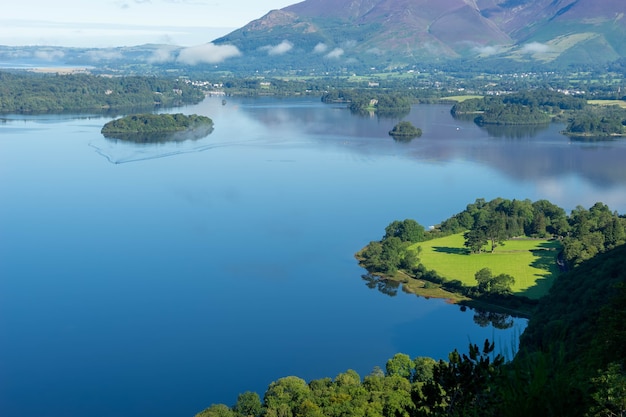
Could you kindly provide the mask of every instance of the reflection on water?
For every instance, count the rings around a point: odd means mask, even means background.
[[[474,311],[473,321],[482,328],[491,326],[496,329],[503,330],[512,328],[515,324],[514,318],[509,314],[490,311],[485,309],[461,305],[460,309],[464,312],[469,308]],[[382,277],[370,274],[365,274],[360,277],[365,281],[367,288],[378,290],[381,293],[388,296],[393,297],[397,296],[399,288],[408,293],[403,284],[397,281],[386,279]]]
[[[399,282],[391,280],[381,278],[381,277],[369,274],[365,274],[360,277],[366,282],[366,286],[371,289],[376,289],[387,296],[394,297],[398,294],[398,290],[401,284]]]
[[[514,139],[521,139],[532,138],[536,136],[541,132],[547,130],[551,124],[516,125],[501,125],[485,124],[480,126],[491,136],[495,138]]]
[[[514,322],[513,318],[509,315],[504,313],[499,313],[483,310],[476,308],[474,311],[474,322],[480,326],[483,327],[493,326],[494,328],[503,330],[513,327]]]

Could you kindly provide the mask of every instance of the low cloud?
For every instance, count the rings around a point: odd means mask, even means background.
[[[96,62],[103,61],[107,61],[118,60],[123,58],[123,54],[121,52],[114,50],[108,50],[105,49],[101,50],[91,50],[86,52],[87,57],[92,61]]]
[[[537,42],[532,42],[528,44],[527,44],[522,47],[521,52],[526,54],[545,53],[550,51],[550,46],[546,44],[544,44]]]
[[[177,62],[189,65],[206,64],[204,63],[213,64],[220,63],[229,58],[237,57],[241,55],[240,51],[236,46],[230,45],[216,45],[212,43],[208,43],[202,45],[185,48],[181,50],[177,58]]]
[[[341,48],[336,48],[329,52],[330,53],[326,54],[326,58],[335,59],[339,58],[344,54],[344,50]]]
[[[56,50],[42,49],[34,52],[33,55],[35,58],[46,61],[53,61],[58,60],[64,57],[65,55],[64,51]]]
[[[261,48],[263,50],[267,51],[268,55],[281,55],[286,53],[293,49],[293,45],[290,41],[285,40],[280,43],[280,44],[272,46],[268,45]]]
[[[171,62],[175,60],[174,52],[175,48],[163,47],[165,48],[160,48],[154,51],[150,57],[148,58],[148,62],[152,64],[156,63],[157,64]]]
[[[342,43],[342,47],[345,49],[352,49],[356,47],[358,43],[357,42],[356,40],[347,40]]]
[[[499,46],[477,46],[473,48],[473,51],[480,55],[485,56],[489,56],[499,54],[502,50],[503,49]]]
[[[328,50],[328,46],[324,43],[320,42],[314,47],[313,52],[316,53],[324,53]]]

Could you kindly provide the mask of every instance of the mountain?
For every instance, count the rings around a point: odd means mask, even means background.
[[[275,10],[237,30],[213,42],[218,45],[234,45],[247,57],[256,60],[264,56],[276,59],[280,56],[292,63],[307,57],[311,61],[334,63],[365,62],[388,66],[465,59],[504,59],[516,62],[534,62],[560,64],[609,62],[626,56],[626,1],[622,0],[306,0],[279,10]]]

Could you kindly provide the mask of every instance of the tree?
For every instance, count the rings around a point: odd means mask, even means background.
[[[413,243],[423,241],[425,233],[425,228],[416,221],[412,219],[406,219],[402,221],[395,220],[385,228],[385,235],[383,239],[386,239],[390,237],[398,237],[401,241]]]
[[[197,413],[195,417],[236,417],[235,413],[227,406],[223,404],[214,404],[199,413]]]
[[[485,236],[491,243],[491,252],[493,253],[498,245],[500,245],[509,237],[507,234],[505,218],[504,214],[500,213],[496,213],[487,220],[485,228]]]
[[[413,360],[414,364],[414,372],[412,382],[420,382],[424,383],[432,380],[433,376],[433,371],[434,367],[437,362],[433,358],[427,357],[417,357]]]
[[[480,293],[485,294],[496,294],[503,295],[511,293],[511,287],[515,284],[515,279],[511,275],[505,274],[500,274],[494,277],[492,271],[488,268],[484,268],[475,273],[475,278],[477,282],[477,288]]]
[[[260,416],[262,410],[262,406],[260,398],[258,394],[255,392],[248,391],[243,393],[238,396],[237,401],[233,409],[238,415],[245,417],[255,417]]]
[[[473,228],[463,235],[465,239],[464,246],[468,247],[472,253],[480,253],[483,247],[487,244],[488,240],[485,233],[483,229],[479,228]]]
[[[480,293],[488,293],[491,291],[491,287],[493,279],[493,275],[490,268],[483,268],[475,273],[475,278],[478,284],[477,286]]]
[[[264,402],[268,410],[273,409],[280,414],[286,409],[291,410],[295,410],[304,400],[309,398],[310,394],[310,388],[303,379],[293,376],[287,376],[271,383],[266,392],[264,398]]]
[[[506,295],[512,292],[511,288],[515,283],[514,277],[508,274],[503,274],[498,275],[492,279],[491,288],[491,292],[495,294]]]
[[[598,377],[592,379],[592,384],[594,391],[591,396],[594,402],[588,415],[594,417],[621,417],[626,416],[626,373],[621,365],[617,363],[611,363],[606,370],[601,373]]]
[[[496,355],[492,361],[491,356],[494,350],[494,344],[486,340],[482,350],[476,345],[469,345],[469,355],[461,354],[456,350],[450,353],[448,362],[441,360],[434,366],[432,380],[425,384],[423,391],[426,403],[429,407],[432,415],[451,416],[461,416],[474,415],[479,410],[484,415],[488,415],[496,401],[495,393],[488,388],[501,373],[504,357],[500,354]]]
[[[387,361],[386,366],[386,372],[387,376],[392,376],[397,375],[410,380],[415,365],[408,355],[401,353],[397,353],[392,358]]]

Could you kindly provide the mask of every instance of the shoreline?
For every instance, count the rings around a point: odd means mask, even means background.
[[[480,299],[472,298],[461,293],[448,291],[439,284],[427,280],[414,278],[405,272],[400,270],[392,276],[378,273],[367,273],[372,277],[378,280],[395,282],[399,284],[404,292],[428,299],[432,298],[445,300],[448,304],[455,304],[475,309],[480,309],[495,313],[499,313],[508,314],[515,317],[529,319],[532,315],[539,300],[533,300],[513,294],[500,302],[496,302],[492,299]],[[504,301],[515,302],[516,306],[507,305]]]

